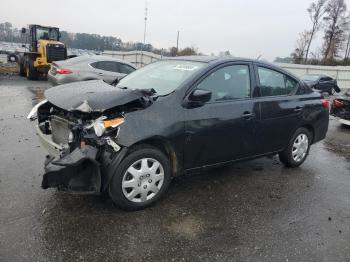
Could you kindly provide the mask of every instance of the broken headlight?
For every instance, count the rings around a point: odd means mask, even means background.
[[[124,123],[124,118],[120,117],[112,119],[106,119],[106,117],[103,117],[96,119],[88,128],[94,127],[93,128],[95,132],[96,136],[101,137],[108,128],[115,128],[119,126],[123,123]]]

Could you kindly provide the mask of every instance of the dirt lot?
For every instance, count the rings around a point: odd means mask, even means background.
[[[43,81],[31,82],[13,75],[0,76],[0,261],[139,261],[143,260],[162,261],[350,261],[350,129],[341,127],[336,120],[331,120],[329,133],[326,141],[314,145],[309,157],[303,166],[297,169],[286,169],[275,159],[262,159],[233,165],[229,167],[211,170],[205,173],[181,177],[174,180],[166,197],[152,208],[137,212],[124,212],[115,207],[110,200],[94,196],[74,196],[60,193],[55,190],[44,190],[40,189],[43,163],[46,153],[39,145],[32,124],[24,118],[43,93],[49,84]]]

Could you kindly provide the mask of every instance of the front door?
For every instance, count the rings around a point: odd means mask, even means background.
[[[251,98],[251,92],[253,84],[255,80],[251,78],[253,71],[251,64],[233,64],[225,65],[211,71],[194,89],[208,90],[212,92],[212,99],[202,107],[191,109],[187,109],[187,120],[185,123],[185,131],[186,135],[184,160],[185,168],[193,168],[225,162],[247,157],[255,154],[255,147],[256,143],[255,136],[257,119],[261,116],[258,105],[255,100]]]

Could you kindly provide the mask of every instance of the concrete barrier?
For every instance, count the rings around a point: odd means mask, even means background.
[[[124,60],[132,64],[138,68],[151,63],[159,60],[163,58],[163,56],[149,52],[143,51],[131,51],[127,52],[117,51],[105,51],[101,54],[108,56],[114,57],[115,58]]]

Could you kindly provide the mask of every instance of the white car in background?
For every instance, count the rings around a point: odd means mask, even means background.
[[[96,80],[101,79],[108,83],[111,83],[117,79],[120,79],[126,75],[136,70],[136,68],[131,64],[125,61],[109,57],[96,55],[94,56],[80,56],[65,60],[61,61],[53,62],[50,70],[48,73],[48,80],[53,86],[63,84],[79,81]]]

